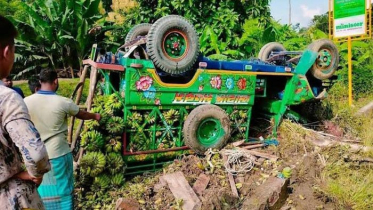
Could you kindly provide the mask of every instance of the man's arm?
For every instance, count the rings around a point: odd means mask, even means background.
[[[92,113],[85,111],[79,109],[79,106],[74,103],[71,99],[65,98],[65,108],[66,112],[68,115],[77,117],[78,119],[85,120],[93,120],[100,121],[101,117],[101,115],[97,113]]]
[[[49,158],[44,144],[40,138],[40,136],[30,119],[26,106],[21,98],[14,93],[8,95],[5,99],[1,105],[3,107],[2,124],[1,125],[10,138],[19,149],[25,164],[27,170],[29,174],[33,177],[42,177],[44,173],[48,172],[50,168]]]
[[[100,114],[96,113],[91,113],[86,111],[80,110],[79,111],[75,116],[76,117],[79,119],[84,120],[93,120],[100,121],[101,117]]]

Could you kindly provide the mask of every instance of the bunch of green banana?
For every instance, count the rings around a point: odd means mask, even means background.
[[[94,178],[93,184],[92,186],[92,190],[97,192],[97,191],[108,188],[110,186],[111,180],[106,174],[102,174]]]
[[[165,135],[165,139],[164,137],[161,141],[158,141],[158,145],[157,149],[167,149],[171,148],[176,147],[174,139],[170,136]]]
[[[95,129],[96,128],[97,129],[100,125],[101,127],[101,128],[105,129],[105,126],[108,120],[111,116],[112,115],[108,115],[102,107],[98,106],[93,108],[89,111],[92,113],[99,113],[101,116],[100,122],[94,121],[94,122],[98,123],[94,125],[96,125]],[[91,121],[86,121],[86,123],[88,123]],[[98,127],[97,124],[99,125]]]
[[[92,177],[95,177],[103,171],[105,167],[106,163],[106,159],[104,154],[100,152],[88,152],[82,157],[81,161],[80,166],[81,173],[84,175],[88,175]]]
[[[94,130],[92,131],[88,131],[83,134],[82,133],[81,139],[81,143],[80,141],[81,146],[89,151],[95,151],[101,149],[105,144],[104,138],[103,138],[102,134]]]
[[[236,120],[239,118],[239,114],[238,110],[234,110],[231,114],[230,112],[229,118],[230,116],[230,120],[234,122]]]
[[[116,113],[118,111],[120,111],[122,107],[122,103],[116,94],[111,94],[113,95],[108,96],[106,101],[105,102],[104,106],[105,108],[105,112],[108,114],[112,115]]]
[[[112,176],[111,177],[111,186],[115,188],[117,188],[121,186],[122,186],[123,182],[124,184],[125,179],[123,174],[121,173],[117,173],[119,174],[116,174]]]
[[[145,116],[144,117],[145,121],[146,121],[150,124],[154,124],[155,122],[155,116],[154,115],[152,116],[148,113],[143,115]]]
[[[136,112],[132,112],[131,115],[128,116],[127,121],[127,125],[133,129],[135,129],[137,125],[141,125],[142,121],[143,121],[143,117],[140,113]]]
[[[247,111],[243,110],[240,110],[239,113],[240,118],[244,120],[246,120],[248,116]]]
[[[239,129],[240,132],[245,132],[247,129],[247,127],[245,126],[240,126]]]
[[[106,159],[106,165],[112,175],[117,174],[115,173],[122,171],[124,167],[124,162],[122,157],[121,154],[115,153],[108,153]]]
[[[155,137],[160,137],[161,136],[163,132],[161,131],[156,131],[155,135],[157,136]]]
[[[167,124],[172,125],[173,123],[178,121],[180,116],[180,115],[179,111],[178,111],[174,109],[169,109],[171,110],[165,111],[162,113],[164,118],[167,123]]]
[[[107,100],[107,96],[99,95],[97,94],[95,98],[93,100],[93,105],[94,107],[99,106],[103,106],[101,105],[105,104],[106,100]]]
[[[100,114],[104,113],[104,111],[102,107],[100,106],[95,106],[97,107],[93,107],[90,111],[90,112],[95,113],[100,113]]]
[[[79,177],[80,179],[81,184],[84,186],[90,186],[92,184],[93,178],[91,176],[87,175],[84,175]]]
[[[143,133],[135,133],[137,134],[133,135],[130,141],[129,146],[130,151],[134,152],[137,151],[143,151],[151,149],[151,142],[152,142],[150,138],[146,138]]]
[[[98,121],[94,120],[88,120],[84,122],[85,128],[88,130],[95,130],[99,128],[100,124]]]
[[[107,131],[112,134],[119,134],[123,132],[125,126],[125,122],[123,118],[121,117],[114,116],[107,121],[106,128]]]
[[[108,143],[106,143],[105,148],[106,152],[120,152],[122,147],[121,138],[121,136],[117,136],[115,137],[108,137],[107,140]]]

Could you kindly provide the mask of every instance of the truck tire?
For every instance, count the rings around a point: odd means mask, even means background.
[[[128,33],[125,39],[125,43],[129,42],[133,40],[139,36],[146,36],[148,33],[152,25],[153,24],[143,23],[141,24],[135,25]],[[124,50],[128,51],[129,49],[127,48]]]
[[[339,61],[338,50],[334,43],[331,41],[327,39],[321,39],[315,41],[308,46],[308,49],[318,53],[318,56],[315,62],[310,69],[310,73],[316,78],[320,80],[323,80],[328,79],[333,76],[338,67]]]
[[[208,104],[209,105],[201,105],[192,110],[184,123],[183,132],[185,143],[191,149],[198,154],[203,154],[210,148],[216,149],[220,149],[225,146],[230,136],[230,122],[229,117],[224,110],[217,106]]]
[[[191,69],[197,59],[199,52],[199,39],[196,31],[192,24],[188,22],[185,18],[175,15],[170,15],[159,19],[152,25],[148,34],[147,45],[148,54],[156,67],[170,74],[181,74]]]
[[[268,59],[272,52],[279,52],[284,51],[286,50],[284,46],[282,44],[275,42],[271,42],[269,43],[268,43],[262,47],[258,55],[258,58],[262,61],[266,61]]]

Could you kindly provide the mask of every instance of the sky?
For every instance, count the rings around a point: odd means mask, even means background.
[[[291,21],[293,25],[300,22],[300,27],[306,27],[310,25],[311,21],[315,15],[325,14],[329,9],[329,0],[291,0],[291,7],[292,12]],[[271,10],[271,14],[273,18],[283,24],[289,24],[289,0],[271,0],[270,6]],[[370,1],[373,3],[373,0]]]
[[[328,10],[328,0],[291,0],[292,13],[291,20],[292,24],[300,23],[300,27],[306,27],[310,25],[312,18],[316,15],[325,14]],[[270,6],[271,10],[271,14],[273,18],[283,24],[289,24],[289,0],[271,0]]]

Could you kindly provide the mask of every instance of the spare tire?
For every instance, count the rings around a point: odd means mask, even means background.
[[[230,122],[229,117],[223,109],[215,105],[201,105],[192,110],[184,123],[183,132],[184,137],[186,145],[198,154],[204,154],[209,148],[220,149],[225,146],[230,136]]]
[[[135,25],[128,33],[125,39],[125,43],[129,42],[135,39],[139,36],[146,36],[148,33],[152,25],[153,24],[143,23],[141,24]],[[125,50],[127,51],[130,50],[126,48]]]
[[[266,61],[268,59],[272,52],[277,52],[286,51],[285,47],[281,44],[276,42],[272,42],[268,43],[262,47],[258,55],[258,58],[263,61]]]
[[[148,34],[147,45],[148,54],[156,67],[170,74],[181,74],[192,68],[196,61],[199,53],[199,39],[196,31],[192,24],[188,22],[185,18],[175,15],[170,15],[159,19],[152,25]]]
[[[317,59],[316,59],[314,63],[310,69],[310,73],[316,78],[320,80],[323,80],[328,79],[333,76],[338,67],[339,61],[338,49],[337,48],[333,42],[327,39],[321,39],[315,41],[308,46],[308,49],[318,53]]]
[[[135,25],[128,33],[125,39],[125,42],[128,42],[138,37],[139,36],[146,36],[148,33],[152,25],[153,24],[143,23],[141,24]]]

